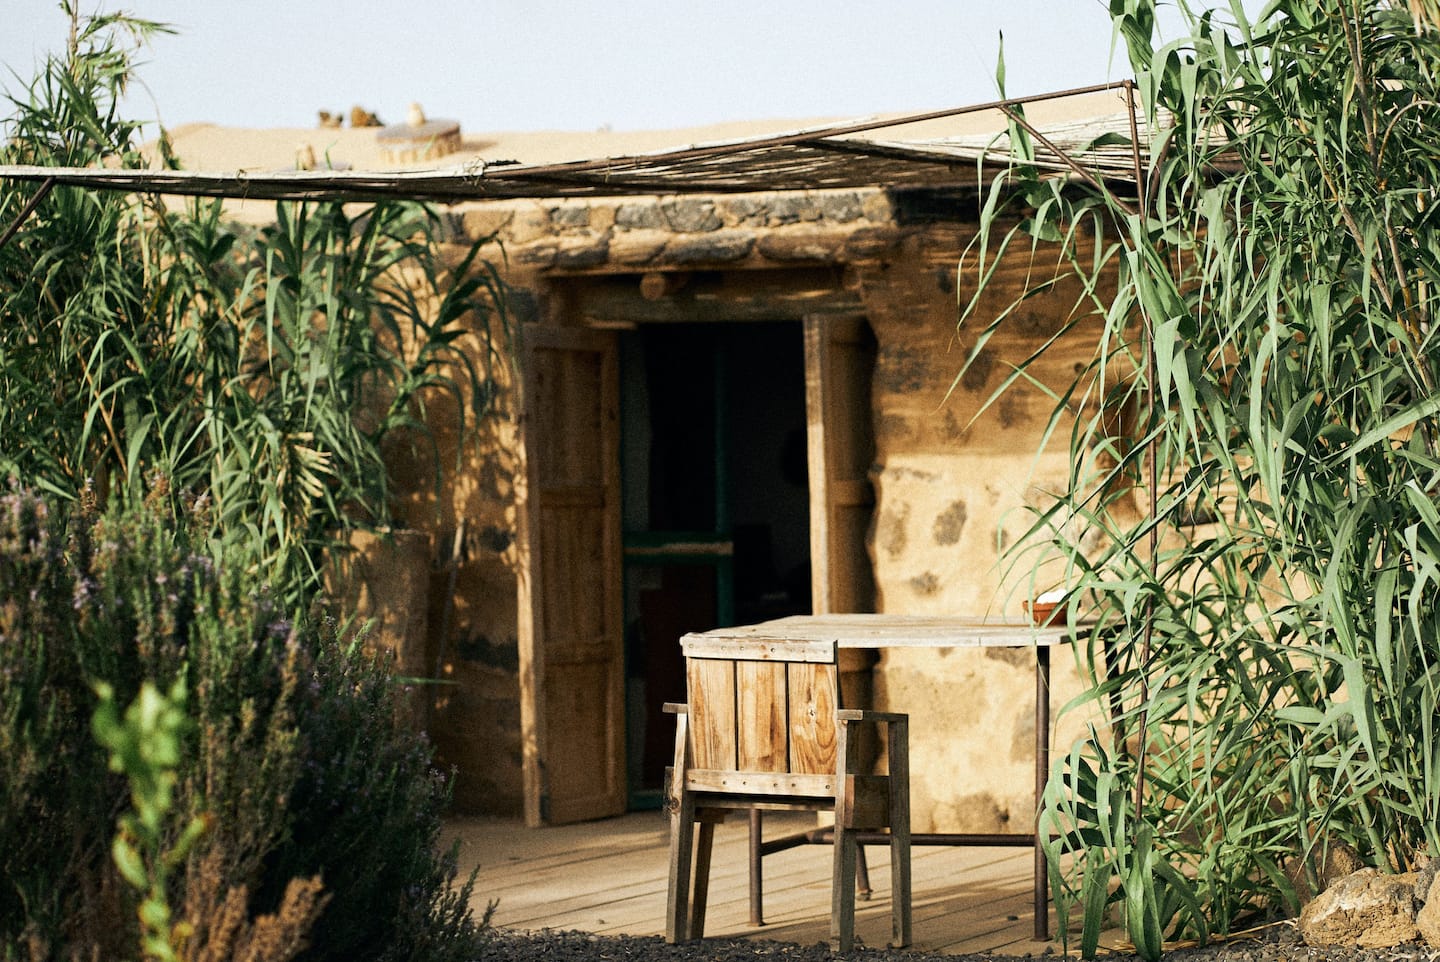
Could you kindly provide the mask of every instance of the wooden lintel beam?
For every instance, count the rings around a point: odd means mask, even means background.
[[[841,270],[805,270],[789,272],[682,273],[683,281],[666,280],[671,275],[657,272],[657,280],[646,283],[651,274],[642,276],[638,285],[634,276],[577,278],[567,282],[566,303],[588,321],[614,324],[664,322],[798,320],[808,314],[857,311],[861,306],[858,292],[846,286]],[[651,296],[662,285],[671,291]]]

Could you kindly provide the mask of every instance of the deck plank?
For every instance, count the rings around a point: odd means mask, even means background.
[[[659,813],[647,812],[578,825],[526,830],[517,820],[453,819],[446,824],[446,839],[458,842],[462,878],[477,869],[473,900],[477,913],[492,899],[499,901],[492,921],[500,928],[574,930],[613,935],[663,934],[668,862],[668,825]],[[912,855],[915,948],[951,954],[1002,952],[1013,954],[1059,952],[1059,944],[1033,941],[1030,913],[1031,852],[1023,848],[957,848],[917,846]],[[809,845],[768,856],[765,862],[765,926],[749,926],[745,821],[739,818],[717,827],[706,935],[811,943],[828,939],[831,855],[828,846]],[[869,848],[874,899],[857,903],[856,932],[865,943],[882,946],[889,937],[889,863],[882,847]],[[767,820],[767,837],[809,825],[804,815],[776,815]]]

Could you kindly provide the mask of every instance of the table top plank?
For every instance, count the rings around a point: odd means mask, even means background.
[[[687,634],[681,641],[687,653],[700,652],[715,646],[756,645],[792,642],[833,642],[842,648],[967,647],[1051,647],[1071,641],[1071,629],[1064,623],[1039,627],[1028,621],[1003,621],[971,616],[944,616],[877,614],[826,614],[792,616],[759,623]]]

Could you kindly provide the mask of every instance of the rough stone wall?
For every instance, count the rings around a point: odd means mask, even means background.
[[[473,207],[459,217],[466,238],[494,235],[503,243],[514,277],[522,281],[535,278],[538,272],[623,272],[654,267],[713,269],[726,266],[767,267],[842,260],[848,243],[864,241],[866,227],[888,227],[891,212],[882,192],[845,190],[762,195],[581,200],[522,201]]]
[[[449,215],[458,242],[494,234],[501,241],[517,324],[564,311],[553,279],[680,269],[727,271],[741,283],[779,267],[836,266],[836,283],[857,290],[879,343],[874,388],[876,514],[869,546],[883,612],[1020,615],[1020,599],[1051,586],[1054,570],[1000,570],[1000,551],[1030,523],[1026,508],[1043,506],[1066,477],[1064,453],[1034,457],[1052,402],[1038,388],[1019,386],[980,413],[998,382],[1064,319],[1075,293],[1063,291],[1030,301],[963,377],[959,375],[975,334],[956,330],[957,262],[973,226],[899,227],[883,191],[838,191],[766,196],[526,202],[480,205]],[[457,766],[456,805],[463,811],[518,814],[522,804],[514,531],[515,412],[508,392],[462,473],[448,480],[437,500],[425,485],[414,486],[404,504],[411,523],[431,531],[434,548],[428,621],[445,685],[438,690],[432,730],[444,764]],[[886,652],[874,671],[877,704],[911,712],[914,813],[916,831],[1029,831],[1033,817],[1034,680],[1031,654],[1017,651]],[[1006,265],[979,316],[992,316],[1050,267],[1025,257]],[[1054,706],[1078,692],[1078,675],[1064,650],[1054,655]],[[1054,384],[1071,375],[1073,359],[1057,355],[1040,370]],[[441,416],[435,427],[443,458],[455,449],[455,427]],[[451,594],[451,551],[462,518],[464,536]],[[1062,748],[1080,729],[1072,719],[1055,740]]]
[[[933,227],[908,237],[890,257],[857,267],[862,297],[879,345],[874,387],[877,455],[872,472],[877,498],[871,547],[880,609],[888,612],[965,614],[1020,618],[1022,600],[1057,584],[1059,566],[1035,554],[1007,569],[1001,554],[1030,527],[1032,509],[1045,509],[1066,481],[1065,430],[1037,457],[1052,401],[1039,387],[1017,383],[992,404],[992,394],[1010,371],[1066,320],[1076,297],[1070,288],[1032,299],[988,342],[969,370],[961,372],[981,326],[1009,305],[1023,288],[1052,276],[1054,265],[1025,255],[1012,257],[1001,269],[973,324],[957,330],[957,265],[974,227]],[[912,713],[912,795],[916,831],[1004,832],[1032,830],[1034,813],[1035,661],[1029,650],[884,651],[874,672],[879,707]],[[1036,370],[1048,384],[1059,386],[1088,358],[1094,341],[1080,330]],[[1068,649],[1053,653],[1052,706],[1056,709],[1080,691],[1079,677]],[[1083,731],[1081,718],[1066,718],[1053,742],[1061,750]]]
[[[388,458],[402,489],[401,512],[407,523],[430,533],[433,547],[427,617],[431,637],[427,656],[438,668],[442,684],[435,686],[430,728],[442,766],[455,768],[454,803],[458,811],[513,815],[523,810],[522,757],[518,671],[516,517],[512,486],[517,463],[515,398],[508,378],[480,442],[467,452],[461,472],[447,471],[438,496],[429,482],[429,451],[396,444]],[[818,263],[833,264],[891,242],[890,208],[881,191],[819,191],[805,194],[503,202],[457,208],[446,214],[457,257],[474,240],[491,236],[497,241],[484,252],[501,269],[509,288],[513,326],[559,313],[553,278],[642,272],[653,269],[764,269]],[[459,437],[454,411],[440,404],[426,413],[443,464],[450,465]],[[458,560],[453,549],[463,519],[464,527]]]

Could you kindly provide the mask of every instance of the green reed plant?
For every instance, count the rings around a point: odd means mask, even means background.
[[[1433,299],[1440,273],[1435,187],[1440,170],[1440,30],[1424,6],[1373,0],[1274,0],[1252,22],[1237,3],[1220,12],[1178,3],[1188,34],[1167,45],[1155,41],[1156,5],[1150,0],[1111,0],[1111,15],[1131,57],[1151,162],[1139,188],[1077,185],[1046,177],[1024,162],[1024,131],[1011,131],[1022,157],[991,189],[980,234],[961,275],[984,278],[1000,257],[1032,256],[1078,282],[1079,297],[1056,342],[1073,344],[1076,327],[1100,321],[1091,361],[1071,384],[1054,385],[1054,426],[1068,425],[1072,475],[1007,559],[1023,569],[1042,556],[1064,558],[1073,610],[1095,618],[1077,631],[1076,653],[1092,688],[1067,710],[1086,712],[1097,724],[1053,771],[1042,816],[1058,904],[1082,907],[1082,948],[1089,954],[1108,904],[1121,906],[1136,947],[1156,958],[1162,935],[1208,937],[1260,916],[1294,911],[1329,846],[1345,841],[1382,869],[1403,870],[1440,847],[1440,356]],[[979,347],[1006,320],[980,321],[975,297],[962,293],[962,331]],[[1025,379],[1033,359],[1020,362],[1006,384]]]
[[[457,458],[492,399],[507,347],[504,294],[496,272],[478,254],[487,237],[451,256],[442,220],[423,205],[395,202],[352,207],[336,203],[277,205],[274,224],[257,231],[229,223],[219,201],[194,202],[175,210],[157,198],[56,187],[0,252],[0,475],[11,475],[72,501],[87,484],[137,498],[151,472],[166,476],[174,490],[208,495],[215,537],[248,541],[259,566],[297,609],[319,582],[325,554],[352,527],[382,527],[390,522],[392,486],[381,452],[394,440],[426,450],[430,417],[438,409],[458,424]],[[9,98],[13,112],[0,133],[0,162],[51,165],[141,164],[137,124],[121,117],[117,105],[129,77],[134,46],[163,27],[121,16],[85,18],[68,3],[74,27],[66,56],[50,58],[24,95]],[[8,225],[34,195],[35,186],[0,182],[0,221]],[[443,466],[430,443],[430,478],[438,485]]]

